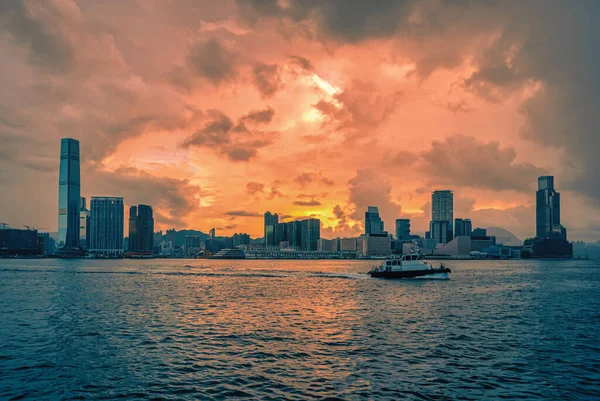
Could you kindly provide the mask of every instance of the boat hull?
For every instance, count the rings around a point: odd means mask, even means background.
[[[369,273],[371,277],[376,278],[386,278],[391,279],[420,277],[424,276],[437,274],[444,273],[446,274],[452,271],[448,268],[441,268],[437,269],[417,270],[393,271],[372,271]]]

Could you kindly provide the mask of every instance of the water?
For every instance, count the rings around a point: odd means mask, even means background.
[[[170,400],[221,399],[400,399],[599,399],[600,387],[600,261],[455,261],[446,263],[453,270],[450,281],[418,279],[394,281],[371,279],[364,274],[373,262],[351,261],[225,261],[153,260],[149,261],[51,260],[0,260],[0,399],[166,399]]]

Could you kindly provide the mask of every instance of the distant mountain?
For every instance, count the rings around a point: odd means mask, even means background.
[[[501,244],[509,246],[523,246],[523,241],[517,237],[512,233],[505,229],[500,227],[488,227],[487,230],[487,236],[495,236],[497,244]]]

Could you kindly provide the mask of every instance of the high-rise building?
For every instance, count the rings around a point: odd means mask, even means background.
[[[123,253],[124,212],[123,197],[92,197],[90,205],[90,239],[89,252],[104,257],[121,257]]]
[[[316,251],[318,248],[318,241],[320,238],[320,219],[310,218],[308,219],[299,221],[300,227],[300,232],[301,250],[310,251]]]
[[[431,239],[435,239],[439,244],[445,244],[451,241],[452,231],[452,224],[447,221],[430,221],[430,229],[429,233]]]
[[[232,238],[234,248],[240,245],[249,245],[250,243],[250,238],[249,234],[245,233],[235,233]]]
[[[401,240],[405,240],[410,238],[411,234],[411,228],[410,219],[397,219],[396,222],[396,239]]]
[[[172,229],[168,229],[166,232],[165,237],[165,241],[168,242],[166,243],[171,242],[173,247],[174,247],[181,244],[177,244],[177,232],[174,228]]]
[[[278,245],[277,231],[278,219],[278,213],[272,214],[268,211],[264,215],[264,236],[265,246],[274,246]]]
[[[451,223],[453,222],[453,192],[450,190],[437,190],[432,193],[432,221],[447,221]]]
[[[365,235],[380,235],[387,236],[387,232],[384,231],[384,221],[380,218],[378,208],[373,206],[369,206],[367,212],[365,212]]]
[[[471,236],[473,228],[472,227],[472,221],[469,219],[464,219],[463,222],[463,228],[464,236]]]
[[[450,190],[437,190],[432,193],[432,218],[430,225],[429,238],[435,239],[439,243],[444,244],[452,240],[453,234],[453,229],[452,225],[453,221],[453,192]]]
[[[151,252],[153,249],[154,223],[153,212],[152,207],[147,205],[140,205],[130,207],[129,228],[129,252]]]
[[[89,219],[90,213],[87,208],[86,199],[85,197],[81,197],[80,206],[81,204],[80,213],[80,234],[79,232],[80,240],[80,247],[87,250],[89,238]]]
[[[192,257],[200,252],[202,247],[202,241],[200,236],[190,235],[189,235],[185,237],[185,255],[188,257]]]
[[[58,238],[58,249],[61,251],[80,251],[79,237],[80,231],[80,148],[78,139],[64,138],[61,141],[59,184]]]
[[[566,228],[561,225],[560,216],[560,193],[555,190],[554,185],[554,176],[542,176],[538,178],[538,190],[536,193],[536,238],[554,238],[567,239]]]
[[[465,231],[465,227],[464,220],[461,218],[456,218],[454,221],[454,235],[455,237],[462,236],[466,236]]]

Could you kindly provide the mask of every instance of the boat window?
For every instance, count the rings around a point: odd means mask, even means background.
[[[386,261],[386,265],[389,266],[391,265],[391,261]]]
[[[398,261],[396,260],[394,260],[393,263],[394,266],[397,266],[398,265]]]

